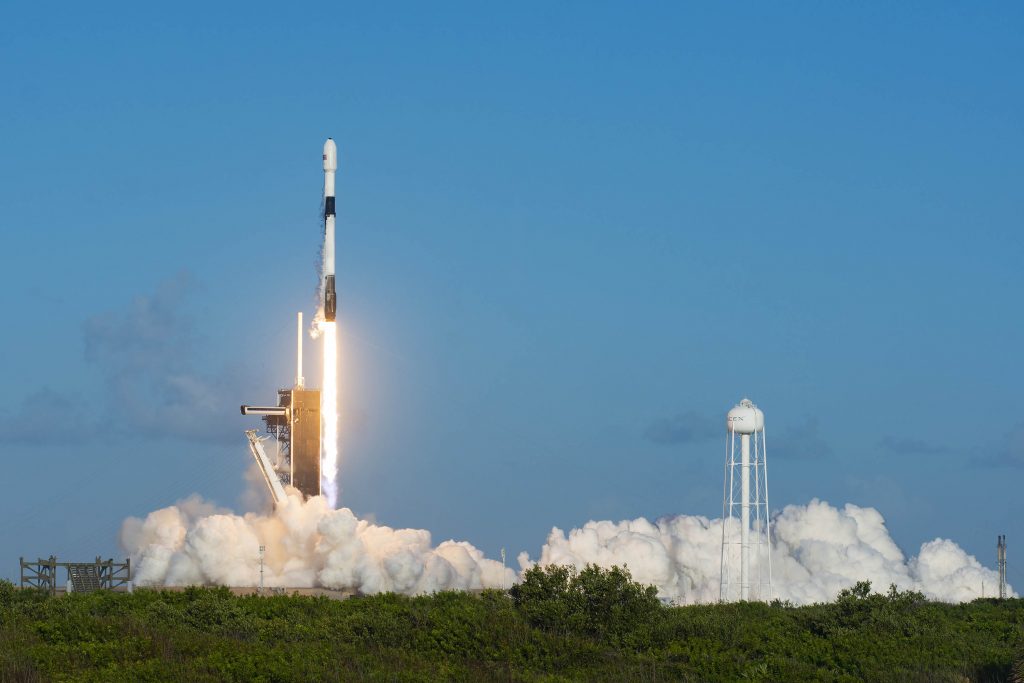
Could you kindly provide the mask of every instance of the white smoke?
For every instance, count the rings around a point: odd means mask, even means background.
[[[484,557],[482,552],[467,542],[445,541],[434,548],[429,531],[383,527],[358,518],[348,508],[330,509],[324,497],[313,497],[303,502],[297,491],[271,515],[249,513],[242,516],[217,509],[195,497],[149,514],[145,519],[129,518],[122,524],[121,544],[133,559],[136,585],[201,585],[258,586],[260,575],[259,545],[265,545],[264,585],[271,587],[320,587],[352,590],[364,593],[395,592],[413,595],[452,589],[457,590],[510,587],[516,579],[515,571]]]
[[[519,577],[466,542],[446,541],[434,547],[428,530],[394,529],[358,519],[348,508],[332,510],[321,496],[302,501],[297,493],[270,515],[250,513],[240,516],[212,506],[195,496],[172,506],[124,522],[120,541],[133,560],[137,585],[179,585],[208,584],[251,586],[259,584],[259,545],[266,546],[264,582],[267,587],[321,587],[371,593],[390,591],[413,595],[438,591],[510,587]],[[917,556],[908,560],[891,538],[879,511],[849,504],[839,509],[817,499],[805,506],[789,505],[773,519],[772,536],[773,596],[799,604],[833,601],[840,590],[866,579],[882,592],[890,585],[920,591],[932,599],[955,603],[994,593],[999,577],[950,540],[938,539],[923,544]],[[719,596],[722,528],[721,520],[682,515],[651,522],[643,518],[623,522],[593,521],[567,533],[553,528],[540,554],[539,564],[627,566],[637,582],[656,585],[660,596],[679,604],[717,601]],[[518,558],[523,571],[534,564],[524,552]]]
[[[879,511],[850,504],[839,509],[816,499],[805,506],[789,505],[773,519],[771,551],[774,597],[798,604],[833,601],[839,591],[861,580],[870,580],[875,590],[884,591],[892,583],[902,590],[919,590],[930,599],[961,603],[981,596],[984,589],[989,597],[997,587],[998,575],[950,540],[938,539],[923,544],[917,556],[907,560],[889,534]],[[682,515],[651,522],[643,518],[622,522],[592,521],[567,533],[554,527],[542,549],[539,564],[627,566],[636,581],[657,586],[660,597],[682,604],[718,601],[721,573],[722,520]],[[534,564],[524,552],[518,558],[523,570]]]

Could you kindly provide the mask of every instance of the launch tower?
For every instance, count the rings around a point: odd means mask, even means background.
[[[268,436],[259,437],[256,430],[246,430],[251,451],[267,483],[275,505],[284,499],[286,486],[293,486],[306,497],[321,495],[320,461],[321,441],[320,391],[305,388],[302,373],[302,342],[303,328],[301,311],[297,320],[297,367],[295,387],[278,391],[278,402],[276,406],[241,406],[242,415],[259,415],[263,418]],[[273,456],[267,454],[262,443],[273,436],[277,447]]]

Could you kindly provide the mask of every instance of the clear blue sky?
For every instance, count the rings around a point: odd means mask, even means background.
[[[118,523],[195,493],[237,509],[248,459],[238,403],[267,401],[292,379],[293,312],[314,309],[319,244],[320,146],[329,134],[340,146],[338,275],[343,346],[342,503],[381,522],[471,541],[495,557],[500,547],[537,552],[551,526],[673,513],[720,515],[724,413],[746,394],[767,411],[772,507],[818,498],[878,507],[906,552],[937,536],[951,537],[992,566],[997,533],[1024,549],[1019,503],[1024,467],[1024,413],[1020,401],[1024,320],[1020,312],[1024,160],[1024,12],[1018,3],[607,4],[587,2],[483,7],[476,3],[273,5],[16,3],[0,13],[0,222],[5,323],[0,334],[4,486],[0,515],[0,575],[16,574],[18,555],[115,555]]]

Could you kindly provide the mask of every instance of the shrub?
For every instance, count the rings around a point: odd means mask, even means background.
[[[633,581],[628,569],[615,566],[609,569],[603,569],[595,565],[587,565],[581,572],[572,567],[549,565],[545,567],[536,566],[527,570],[521,583],[513,587],[511,593],[516,606],[532,626],[551,632],[579,635],[625,644],[639,648],[649,647],[651,634],[662,609],[655,586],[645,586]]]

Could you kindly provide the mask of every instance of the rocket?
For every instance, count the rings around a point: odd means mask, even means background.
[[[326,321],[333,322],[336,318],[337,301],[335,283],[335,173],[337,169],[337,150],[333,139],[328,138],[323,147],[324,193],[324,223],[325,227],[324,250],[324,266],[323,270],[324,278],[324,315]]]

